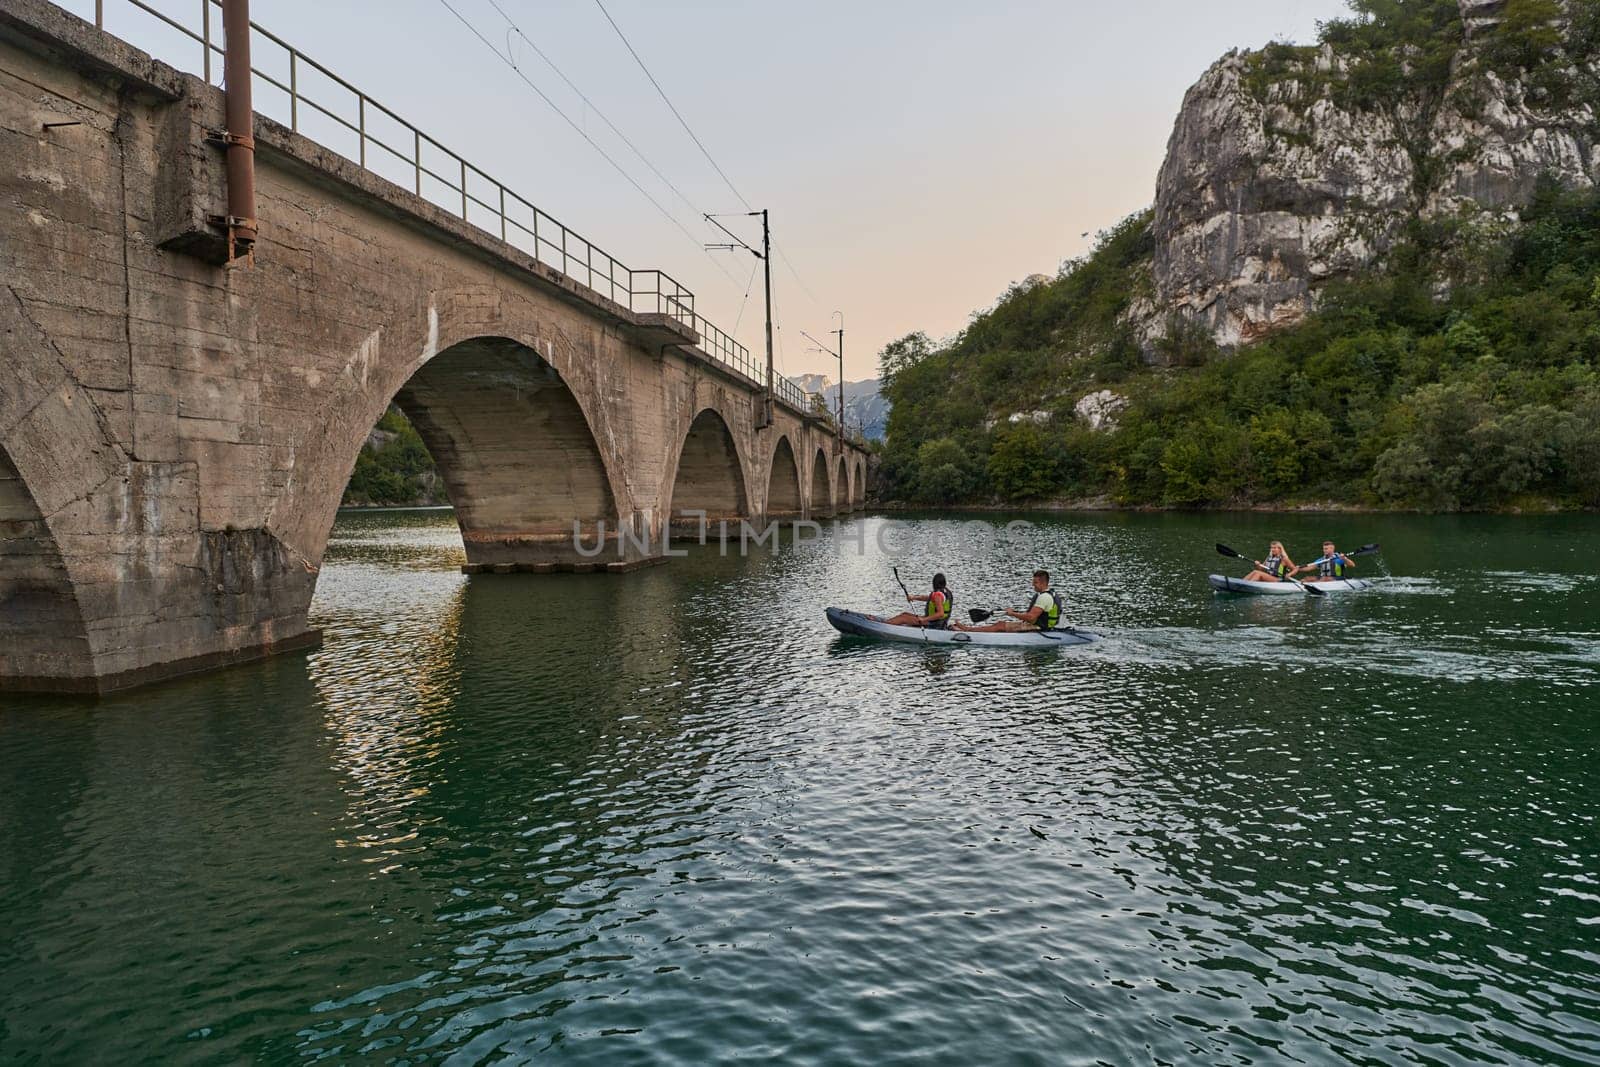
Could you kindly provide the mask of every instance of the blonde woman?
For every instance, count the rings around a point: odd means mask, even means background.
[[[1296,565],[1289,557],[1281,541],[1270,541],[1267,558],[1263,561],[1253,561],[1256,569],[1245,577],[1244,581],[1280,582],[1296,570]]]

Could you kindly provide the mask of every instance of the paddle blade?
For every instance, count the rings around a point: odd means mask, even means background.
[[[1306,593],[1315,597],[1326,597],[1328,594],[1323,590],[1317,587],[1315,583],[1301,583],[1301,587]]]
[[[969,609],[968,614],[972,621],[976,623],[981,623],[991,618],[994,613],[993,611],[981,609]]]
[[[1366,555],[1376,553],[1381,549],[1379,543],[1370,543],[1359,548],[1350,554],[1353,555]]]
[[[1232,558],[1242,559],[1247,558],[1240,553],[1223,543],[1215,543],[1216,552],[1224,556]]]

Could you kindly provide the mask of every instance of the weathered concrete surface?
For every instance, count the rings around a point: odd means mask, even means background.
[[[6,0],[0,8],[0,525],[0,686],[104,690],[316,641],[306,616],[327,537],[362,440],[392,399],[413,419],[437,460],[459,518],[470,566],[487,569],[627,568],[655,557],[672,509],[699,508],[720,516],[801,515],[864,499],[865,456],[837,451],[825,427],[780,404],[774,424],[758,431],[755,384],[708,359],[681,323],[628,311],[419,198],[258,116],[259,241],[251,269],[220,267],[211,216],[223,214],[222,162],[206,131],[222,127],[222,95],[38,0]],[[573,522],[592,543],[603,529],[620,544],[593,559],[575,551]]]

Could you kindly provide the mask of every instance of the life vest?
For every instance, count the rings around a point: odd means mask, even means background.
[[[936,590],[932,592],[925,604],[924,616],[928,621],[929,626],[935,628],[943,628],[950,618],[953,601],[953,595],[947,586],[944,590]],[[934,597],[942,597],[943,602],[936,614]]]
[[[1343,556],[1336,552],[1333,556],[1319,561],[1319,575],[1325,578],[1343,579],[1345,568]]]
[[[1029,610],[1036,606],[1040,606],[1040,599],[1046,596],[1050,597],[1050,606],[1044,609],[1036,620],[1036,625],[1042,630],[1054,629],[1059,622],[1061,614],[1061,604],[1059,596],[1051,588],[1043,592],[1036,592],[1029,604]]]
[[[1288,567],[1282,556],[1276,555],[1269,555],[1264,562],[1269,573],[1280,578],[1284,577],[1288,571]]]

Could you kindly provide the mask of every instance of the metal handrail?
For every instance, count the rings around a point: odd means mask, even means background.
[[[774,394],[781,400],[808,413],[812,411],[810,398],[812,394],[808,393],[792,380],[783,376],[778,376],[774,385]],[[821,413],[817,414],[831,422],[831,416]]]
[[[760,385],[766,378],[765,368],[752,357],[748,348],[695,312],[693,293],[662,270],[630,268],[396,114],[253,20],[250,29],[287,55],[287,83],[252,63],[252,74],[287,96],[289,130],[301,132],[302,105],[357,136],[355,164],[384,178],[369,162],[368,149],[372,146],[412,171],[414,194],[461,217],[463,221],[495,236],[473,219],[474,207],[498,225],[498,239],[631,311],[663,313],[693,329],[700,337],[699,348],[708,356]],[[198,0],[201,28],[198,32],[143,0],[112,0],[148,14],[202,47],[201,76],[212,84],[213,54],[223,55],[219,21],[214,35],[212,7],[221,8],[221,0]],[[300,75],[309,68],[352,95],[356,114],[353,121],[328,102],[310,98],[300,84]],[[806,414],[811,414],[809,395],[787,378],[775,375],[770,385],[775,397]],[[380,138],[368,127],[369,112],[393,121],[411,140],[409,152]],[[447,175],[424,162],[424,146],[441,155]],[[94,0],[94,25],[104,33],[106,0]],[[425,192],[425,180],[440,186],[451,201],[447,206]],[[488,191],[487,200],[473,192],[471,178],[477,178]]]

